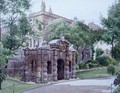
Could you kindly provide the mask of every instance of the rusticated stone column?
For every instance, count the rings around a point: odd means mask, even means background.
[[[76,78],[76,67],[75,56],[75,52],[73,52],[72,57],[72,78]]]
[[[43,63],[43,83],[47,83],[47,62],[45,60]]]
[[[64,77],[67,81],[69,78],[69,52],[67,50],[66,52],[65,64],[64,69]]]
[[[47,79],[47,60],[48,62],[47,58],[48,56],[46,50],[44,50],[46,49],[42,50],[43,56],[42,54],[43,60],[42,59],[43,63],[43,69],[42,67],[43,71],[43,83],[47,83],[48,82]]]
[[[53,81],[57,81],[57,60],[58,60],[57,56],[57,52],[54,48],[53,53]]]

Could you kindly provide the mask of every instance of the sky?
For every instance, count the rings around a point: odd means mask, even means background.
[[[107,13],[109,8],[115,1],[116,0],[43,0],[44,1],[46,2],[46,10],[48,11],[50,6],[51,6],[53,13],[54,13],[61,16],[71,19],[74,19],[72,18],[76,17],[79,19],[77,20],[83,21],[87,24],[91,22],[94,22],[96,24],[101,25],[100,18],[101,16],[106,17],[107,17]],[[30,11],[31,13],[35,12],[39,12],[41,8],[41,6],[40,8],[41,2],[42,0],[37,0],[32,0],[32,7]]]

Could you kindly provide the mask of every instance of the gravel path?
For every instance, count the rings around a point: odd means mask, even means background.
[[[80,80],[72,81],[60,83],[48,86],[46,86],[39,88],[34,89],[24,92],[25,93],[111,93],[111,83],[113,83],[114,78],[106,78],[104,79],[96,79]]]
[[[34,89],[30,91],[24,92],[25,93],[110,93],[110,91],[106,92],[103,92],[103,89],[105,91],[110,90],[110,87],[102,86],[76,86],[62,85],[55,85],[57,86],[53,85],[52,86],[48,86],[40,88]]]

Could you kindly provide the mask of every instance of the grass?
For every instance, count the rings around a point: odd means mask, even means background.
[[[40,86],[37,84],[28,84],[24,83],[9,79],[6,79],[2,84],[2,90],[0,90],[0,93],[20,93],[26,90]],[[81,79],[84,79],[97,78],[107,77],[112,76],[107,73],[107,68],[105,67],[102,68],[97,68],[90,70],[77,71],[77,77]],[[120,72],[120,64],[116,66],[116,72]],[[13,83],[15,85],[13,88]]]
[[[2,90],[0,90],[0,93],[20,93],[26,90],[40,86],[37,84],[28,84],[20,82],[14,80],[8,79],[6,79],[2,84]],[[15,85],[14,87],[12,86]]]
[[[78,71],[77,73],[77,77],[81,79],[97,78],[106,77],[112,76],[111,75],[107,73],[107,68],[103,67],[105,68],[97,68],[92,70]]]

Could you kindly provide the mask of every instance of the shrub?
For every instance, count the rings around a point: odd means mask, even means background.
[[[107,73],[111,74],[112,75],[116,74],[115,73],[115,68],[113,64],[110,64],[107,68]]]
[[[116,64],[118,63],[114,58],[110,57],[109,56],[110,59],[109,64],[117,65]]]
[[[89,60],[85,63],[93,63],[97,64],[97,61],[95,60]]]
[[[101,55],[105,52],[100,48],[96,48],[96,57],[102,56]]]
[[[79,66],[77,64],[76,69],[77,70],[79,70]]]
[[[104,66],[108,66],[110,64],[116,65],[117,63],[117,62],[114,58],[107,56],[99,56],[101,57],[97,57],[96,60],[99,64],[99,65]]]
[[[118,73],[117,78],[115,78],[114,83],[115,87],[116,86],[120,84],[120,73],[119,75]]]
[[[79,69],[86,69],[86,66],[84,62],[81,62],[79,65]]]
[[[120,86],[119,86],[112,92],[115,93],[120,93]]]
[[[99,56],[101,57],[97,57],[96,60],[99,64],[99,65],[104,66],[108,66],[109,62],[108,57],[106,56]]]
[[[99,65],[97,61],[93,60],[89,60],[85,63],[90,67],[88,68],[94,68],[99,66],[97,65]]]

